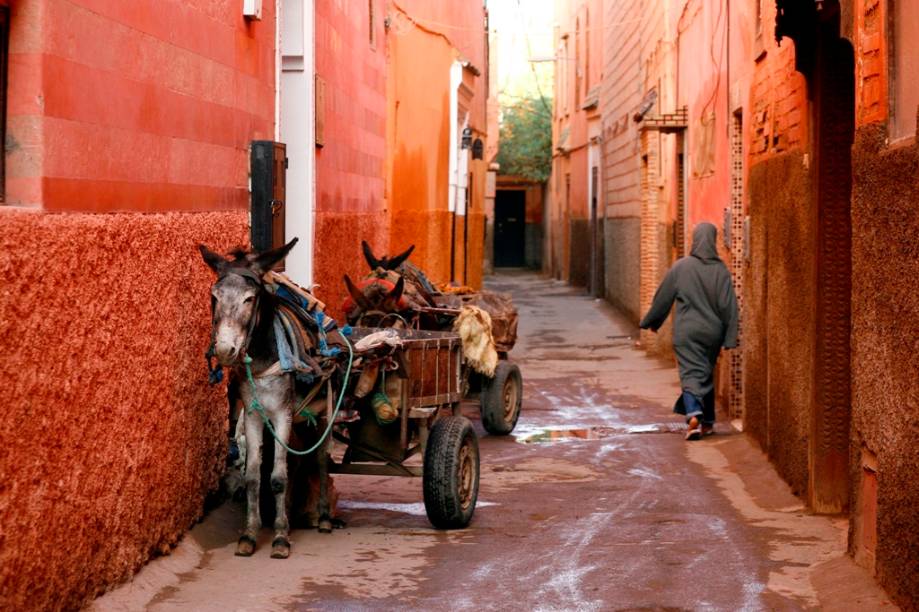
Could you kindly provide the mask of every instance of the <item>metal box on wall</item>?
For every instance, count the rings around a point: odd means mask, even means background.
[[[250,219],[250,238],[253,248],[260,251],[278,247],[285,243],[286,173],[287,165],[286,144],[272,141],[252,141],[250,160],[251,194]]]

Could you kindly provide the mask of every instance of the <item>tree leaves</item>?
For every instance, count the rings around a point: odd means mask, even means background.
[[[521,99],[511,106],[502,109],[502,118],[499,137],[499,151],[497,160],[500,165],[500,173],[504,175],[518,175],[534,181],[545,182],[549,177],[551,169],[552,134],[552,121],[549,105],[544,99],[534,98]]]

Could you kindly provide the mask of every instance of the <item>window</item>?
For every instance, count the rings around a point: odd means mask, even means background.
[[[560,67],[560,72],[562,76],[560,94],[562,101],[562,109],[564,114],[567,114],[569,93],[568,89],[569,81],[568,77],[570,68],[568,39],[567,34],[563,39],[561,56]]]
[[[590,37],[591,30],[589,9],[585,9],[585,71],[584,69],[585,76],[585,87],[588,92],[591,84],[590,81],[590,58],[591,54]]]
[[[368,0],[368,14],[369,36],[369,42],[371,47],[375,47],[375,21],[374,4],[374,0]]]
[[[580,20],[577,18],[576,23],[575,48],[575,59],[574,63],[575,73],[575,83],[574,100],[575,110],[579,109],[580,104],[582,77],[580,47],[581,36],[580,35]]]

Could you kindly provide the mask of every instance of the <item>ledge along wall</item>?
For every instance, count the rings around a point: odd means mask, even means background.
[[[0,610],[78,609],[95,595],[128,578],[151,556],[168,550],[202,514],[207,493],[216,488],[225,455],[227,411],[224,387],[209,387],[203,356],[209,340],[209,286],[214,278],[195,247],[201,241],[220,251],[248,243],[248,148],[250,140],[274,138],[275,2],[265,2],[261,21],[245,21],[238,4],[203,0],[164,3],[158,0],[20,0],[11,4],[4,206],[0,206],[0,368],[5,401],[0,426]]]

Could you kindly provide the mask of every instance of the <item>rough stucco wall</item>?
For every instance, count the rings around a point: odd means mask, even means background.
[[[914,286],[919,274],[919,167],[919,150],[915,143],[885,151],[886,126],[879,124],[858,129],[854,148],[853,249],[852,339],[853,447],[851,455],[856,462],[863,446],[877,454],[878,475],[876,568],[880,583],[904,609],[914,609],[919,599],[919,490],[916,475],[919,471],[919,308],[919,297]],[[852,508],[860,508],[857,499]]]
[[[449,281],[450,263],[450,243],[452,216],[447,210],[437,211],[394,211],[392,215],[391,238],[390,243],[392,252],[397,253],[414,244],[416,248],[411,258],[413,262],[424,270],[432,282],[441,283]]]
[[[0,608],[9,610],[74,609],[108,585],[127,578],[155,552],[167,550],[201,514],[205,494],[216,486],[225,453],[226,403],[224,389],[208,387],[202,356],[209,337],[209,287],[213,277],[195,248],[200,240],[220,250],[245,241],[248,223],[244,213],[85,215],[59,215],[6,210],[0,211],[0,341],[0,377],[4,382],[4,408],[0,415]]]
[[[326,303],[328,312],[341,323],[345,320],[341,307],[347,294],[343,278],[347,273],[353,281],[368,274],[369,268],[362,253],[361,240],[367,240],[377,257],[395,252],[389,248],[389,216],[385,211],[375,213],[336,213],[316,211],[316,246],[314,250],[315,262],[313,280],[318,298]]]
[[[741,348],[745,365],[743,375],[744,397],[744,430],[756,440],[764,451],[769,451],[768,377],[767,294],[767,232],[766,223],[750,223],[750,235],[749,254],[744,266],[742,329],[742,339]],[[763,219],[772,201],[764,197],[754,197],[750,196],[748,212],[752,219]],[[766,165],[759,165],[751,168],[747,185],[759,185],[765,188],[768,175]]]
[[[608,217],[604,222],[606,269],[606,297],[615,306],[620,309],[637,324],[640,318],[639,309],[639,275],[640,219]]]
[[[810,172],[801,153],[787,153],[761,162],[751,169],[749,184],[752,227],[764,225],[767,237],[765,271],[765,301],[747,302],[765,307],[765,330],[767,347],[766,383],[768,438],[768,453],[780,473],[798,495],[806,494],[808,481],[808,436],[814,399],[813,374],[816,340],[816,275],[815,260],[817,227]],[[755,284],[763,281],[748,277],[748,282]],[[745,330],[744,337],[752,335]]]

